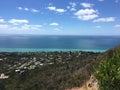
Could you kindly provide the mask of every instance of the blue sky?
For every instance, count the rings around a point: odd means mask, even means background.
[[[0,3],[0,34],[28,34],[47,35],[120,35],[120,0],[1,0]]]

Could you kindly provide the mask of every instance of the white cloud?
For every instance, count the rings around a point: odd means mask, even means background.
[[[25,7],[27,8],[17,7],[18,10],[29,11],[35,13],[39,12],[39,10],[32,8],[33,9],[29,8]]]
[[[85,3],[81,3],[79,4],[85,8],[90,8],[95,4]]]
[[[83,20],[90,20],[95,18],[99,16],[95,14],[90,14],[92,15],[88,15],[78,16],[78,19]]]
[[[25,11],[29,11],[29,8],[24,8]]]
[[[118,3],[119,1],[120,0],[115,0],[115,3]]]
[[[29,24],[29,21],[25,19],[11,19],[5,22],[7,24],[0,24],[0,29],[14,30],[40,30],[42,26],[42,25],[37,24],[39,25],[35,24]],[[4,22],[4,19],[0,19],[0,22]]]
[[[77,3],[73,2],[68,3],[72,6],[70,7],[75,7],[77,5],[75,4]]]
[[[8,21],[10,23],[16,25],[27,23],[29,23],[29,21],[25,19],[20,19],[22,20],[16,19],[12,19]]]
[[[67,6],[67,9],[70,9],[70,6]]]
[[[30,28],[33,30],[38,30],[43,26],[41,25],[30,25]]]
[[[43,25],[36,25],[24,24],[25,25],[19,25],[17,26],[11,25],[12,26],[8,29],[11,30],[40,30],[42,26]]]
[[[72,11],[76,11],[76,8],[71,8],[70,10]]]
[[[117,24],[113,27],[120,28],[120,24]]]
[[[33,8],[32,7],[31,12],[35,12],[36,13],[40,11],[38,10]]]
[[[58,26],[59,24],[55,22],[49,24],[52,26]]]
[[[17,7],[18,10],[22,10],[24,8],[20,7]]]
[[[69,2],[69,6],[67,6],[67,10],[68,9],[71,11],[76,11],[76,8],[75,8],[77,4],[74,2]]]
[[[82,10],[78,10],[74,15],[77,16],[78,19],[83,20],[89,20],[94,19],[98,17],[98,11],[93,9],[80,9]]]
[[[7,29],[8,27],[8,25],[2,24],[0,24],[0,29]]]
[[[41,25],[32,25],[24,24],[21,28],[21,30],[38,30],[43,26]]]
[[[56,9],[57,8],[53,6],[49,6],[48,9],[51,10],[55,11]]]
[[[54,11],[61,13],[66,12],[66,10],[65,9],[57,8],[54,6],[51,6],[47,7],[49,10]]]
[[[92,14],[97,13],[97,11],[93,9],[82,9],[78,11],[74,14],[77,15],[88,15]]]
[[[54,11],[61,13],[66,12],[64,9],[57,9]]]
[[[106,18],[99,18],[92,21],[94,22],[114,22],[115,21],[115,17],[108,17]]]
[[[4,21],[4,19],[0,19],[0,23],[3,23]]]

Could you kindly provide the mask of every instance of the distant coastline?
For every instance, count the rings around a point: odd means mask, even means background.
[[[100,49],[102,50],[98,49],[48,49],[34,48],[0,48],[0,52],[59,52],[63,51],[61,52],[74,51],[78,51],[91,52],[104,52],[108,49]]]

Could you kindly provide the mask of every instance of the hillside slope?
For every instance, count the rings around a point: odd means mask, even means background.
[[[103,66],[101,72],[103,71],[103,67],[105,70],[104,66],[109,67],[105,64],[108,64],[110,61],[111,65],[108,69],[113,69],[116,67],[117,68],[119,68],[119,65],[116,63],[119,63],[120,59],[120,46],[117,46],[117,47],[110,49],[105,52],[100,54],[97,58],[97,59],[98,62],[96,62],[97,66],[96,64],[95,66],[97,68],[101,65],[97,65],[99,64],[102,63],[105,65]],[[97,90],[99,89],[98,85],[99,87],[98,83],[98,79],[97,82],[96,79],[92,79],[90,78],[82,87],[78,87],[70,89],[68,90]],[[107,71],[109,74],[109,78],[116,78],[116,76],[117,75],[117,77],[120,76],[115,73],[117,73],[120,71],[116,72],[118,71],[111,73],[110,75],[110,72],[106,70],[105,74],[102,76],[107,75]],[[107,63],[105,63],[102,62],[106,62],[103,60],[106,60],[107,57],[108,59]],[[89,84],[90,82],[92,86],[90,87],[89,88]],[[115,61],[111,61],[112,58],[114,60],[115,58]],[[113,85],[112,89],[113,88],[118,87],[116,86],[114,87]],[[98,74],[96,77],[97,77],[100,75]],[[113,76],[111,74],[116,74]],[[103,76],[102,78],[101,76],[101,82],[102,80]],[[120,78],[119,79],[118,77],[115,82],[116,82],[118,78],[119,80]],[[108,84],[105,84],[105,87],[107,87],[106,85]],[[117,84],[115,84],[116,85],[120,82],[117,82]],[[107,88],[111,89],[111,87],[110,87]],[[113,66],[115,67],[113,68],[111,67]],[[107,81],[107,77],[105,77],[106,79]],[[96,69],[96,70],[100,70],[98,69]],[[108,81],[111,82],[112,83],[112,81]],[[105,90],[107,89],[102,89]],[[110,77],[111,75],[112,77]],[[96,82],[94,82],[95,80]],[[113,83],[114,85],[114,81]],[[110,86],[112,86],[111,84]],[[114,90],[116,90],[115,88]]]
[[[30,70],[25,70],[25,72],[21,73],[17,73],[13,70],[9,71],[10,78],[6,79],[7,80],[0,81],[0,84],[1,82],[3,87],[4,85],[5,89],[6,90],[64,90],[69,88],[78,87],[82,86],[90,77],[93,72],[94,64],[96,62],[96,58],[99,54],[100,53],[87,52],[58,52],[54,53],[48,53],[55,59],[53,60],[52,58],[52,62],[56,62],[57,63],[47,64],[46,63],[42,66],[39,66],[34,69]],[[43,61],[44,60],[49,57],[43,57]],[[39,53],[36,55],[39,56],[40,56]],[[13,64],[15,60],[16,59],[14,59]],[[69,53],[70,53],[72,54],[70,55]],[[40,61],[39,58],[38,60]],[[40,54],[42,54],[41,52]],[[48,54],[47,52],[46,54]],[[61,60],[60,58],[61,56]],[[49,62],[51,62],[50,60]],[[57,57],[58,56],[60,57]]]

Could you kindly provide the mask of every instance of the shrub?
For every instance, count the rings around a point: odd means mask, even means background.
[[[120,52],[118,51],[114,52],[113,53],[113,54],[111,58],[110,57],[106,57],[103,61],[101,61],[98,68],[95,73],[95,76],[98,81],[100,90],[120,90]]]

